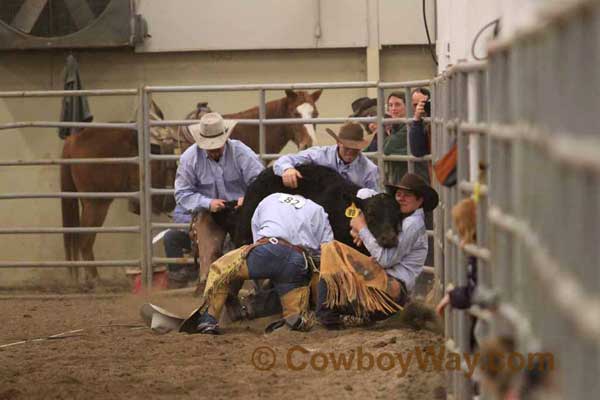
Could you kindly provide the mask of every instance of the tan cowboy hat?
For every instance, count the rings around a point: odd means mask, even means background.
[[[425,212],[431,211],[437,207],[439,201],[439,197],[437,193],[427,182],[417,175],[412,173],[406,173],[401,179],[398,184],[387,184],[388,187],[395,189],[401,189],[409,191],[415,194],[419,197],[423,198],[423,203],[422,207]]]
[[[349,148],[361,150],[369,146],[370,143],[375,135],[373,134],[364,136],[364,132],[360,124],[352,122],[350,122],[341,126],[338,136],[330,129],[326,128],[327,133],[335,139],[337,143],[340,143]]]
[[[211,112],[202,116],[200,123],[189,126],[189,130],[197,144],[201,149],[210,150],[217,149],[223,147],[230,135],[234,126],[236,125],[237,121],[223,119],[221,115],[217,113]]]

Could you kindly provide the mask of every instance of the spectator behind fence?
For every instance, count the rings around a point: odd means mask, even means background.
[[[383,151],[385,155],[408,155],[407,134],[407,128],[405,123],[392,123],[389,129],[390,133],[384,144]],[[393,92],[388,95],[386,104],[389,117],[394,118],[406,118],[406,109],[405,96],[403,92]],[[384,164],[385,183],[398,182],[408,171],[408,163],[405,161],[386,161]]]
[[[414,112],[413,119],[409,129],[409,138],[411,154],[417,157],[422,157],[431,153],[431,130],[430,123],[424,123],[423,117],[430,117],[430,93],[428,89],[424,88],[415,88],[412,93],[412,103]],[[430,181],[430,162],[417,162],[415,165],[415,172],[429,183]]]
[[[477,284],[477,259],[469,256],[467,268],[467,285],[455,287],[448,291],[436,307],[436,311],[441,317],[446,307],[450,304],[451,309],[465,310],[471,308],[473,295]],[[463,247],[466,245],[475,243],[476,237],[476,202],[471,198],[461,200],[452,209],[452,216],[454,227],[458,233],[460,240],[460,246]],[[473,317],[470,342],[472,350],[476,346],[473,329],[476,321]]]
[[[353,113],[349,117],[376,117],[378,114],[377,103],[377,99],[365,97],[358,98],[352,104]],[[376,152],[378,149],[377,129],[379,125],[375,122],[368,123],[362,123],[365,134],[369,135],[373,134],[373,138],[369,145],[362,151],[367,152]],[[384,130],[384,146],[391,132],[391,125],[385,125]],[[390,114],[384,114],[384,118],[389,118]]]

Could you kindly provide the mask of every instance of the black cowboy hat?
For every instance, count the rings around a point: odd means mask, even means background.
[[[365,110],[369,109],[374,107],[376,111],[377,100],[376,98],[362,97],[357,99],[352,102],[351,106],[353,113],[349,117],[355,117],[359,116],[364,113]]]
[[[434,210],[437,206],[439,201],[439,197],[437,193],[427,182],[417,175],[412,173],[406,173],[401,179],[398,184],[388,184],[386,186],[394,190],[401,189],[412,192],[419,197],[423,198],[422,208],[426,212]]]

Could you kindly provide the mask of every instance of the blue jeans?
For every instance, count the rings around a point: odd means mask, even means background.
[[[171,229],[168,230],[163,239],[165,252],[166,256],[170,258],[180,258],[184,256],[184,250],[191,251],[191,241],[187,231]],[[168,280],[184,282],[197,280],[198,275],[198,271],[194,264],[168,264]]]
[[[282,245],[269,243],[254,248],[247,257],[247,262],[250,279],[269,279],[271,280],[278,295],[281,296],[296,288],[309,285],[311,272],[306,264],[304,256],[292,248]]]

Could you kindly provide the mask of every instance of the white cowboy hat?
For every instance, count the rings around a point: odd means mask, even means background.
[[[174,330],[174,331],[178,331],[184,319],[177,315],[171,313],[157,306],[150,303],[146,303],[141,307],[140,313],[146,325],[152,329],[155,332],[159,334],[164,334]]]
[[[200,123],[189,126],[189,130],[197,144],[201,149],[210,150],[217,149],[223,147],[237,121],[233,120],[224,120],[221,115],[217,113],[207,113],[201,117]]]

